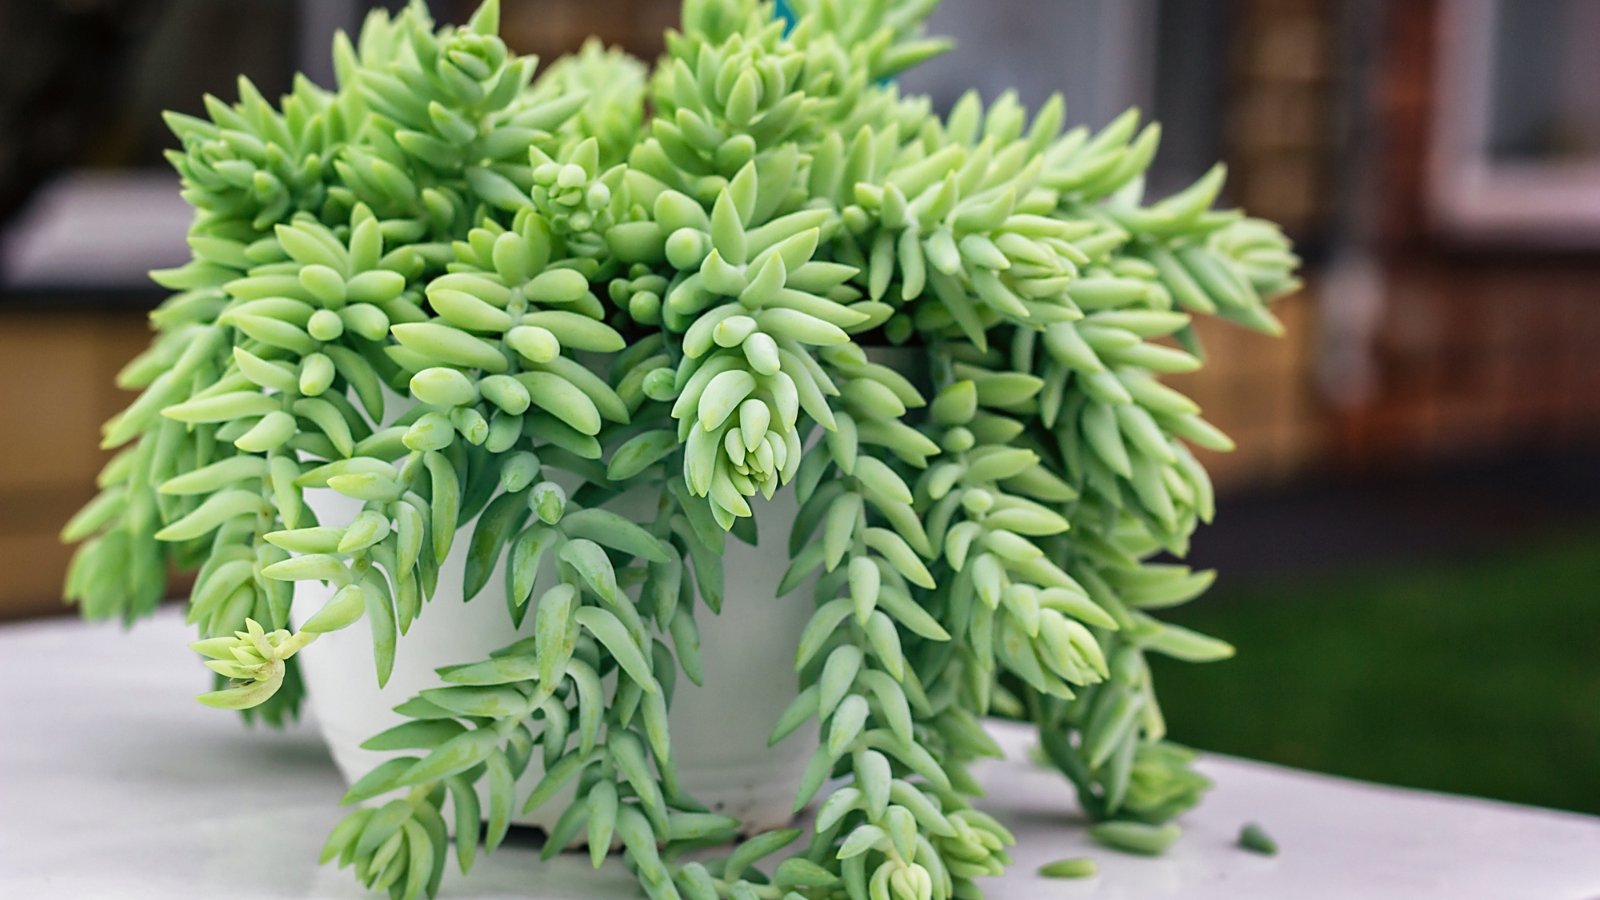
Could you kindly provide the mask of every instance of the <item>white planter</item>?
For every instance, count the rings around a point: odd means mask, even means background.
[[[705,684],[698,688],[679,673],[670,713],[673,754],[684,790],[707,806],[740,819],[748,831],[778,827],[790,821],[793,797],[806,762],[816,744],[815,730],[803,730],[770,749],[766,739],[776,718],[798,693],[792,662],[799,636],[815,605],[806,586],[780,599],[775,589],[787,565],[787,544],[797,508],[792,489],[783,489],[769,502],[754,503],[761,547],[748,546],[729,535],[724,557],[725,601],[720,617],[697,605]],[[377,687],[369,631],[363,623],[323,636],[300,653],[312,713],[343,777],[350,783],[393,754],[360,749],[361,741],[405,720],[391,709],[423,689],[438,686],[437,667],[474,661],[532,631],[534,616],[529,614],[520,630],[512,630],[503,598],[505,555],[483,591],[469,603],[460,602],[470,523],[459,534],[440,572],[436,594],[398,645],[393,673],[383,690]],[[325,525],[349,522],[360,510],[360,504],[326,489],[307,492],[307,503]],[[325,584],[304,581],[296,586],[292,614],[298,623],[316,612],[332,595]],[[549,828],[571,798],[571,788],[515,823]],[[537,751],[518,787],[524,796],[543,774]],[[548,586],[548,573],[534,589],[535,598]],[[636,502],[654,504],[641,493]]]

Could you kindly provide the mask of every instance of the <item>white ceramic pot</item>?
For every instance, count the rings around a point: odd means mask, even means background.
[[[705,684],[698,688],[679,673],[670,713],[673,754],[684,790],[707,806],[740,819],[748,831],[779,827],[791,819],[791,804],[806,762],[817,743],[814,729],[800,731],[775,747],[767,747],[767,734],[799,689],[792,664],[799,636],[815,605],[806,586],[780,599],[775,589],[788,564],[787,545],[797,508],[792,488],[785,488],[770,501],[754,503],[761,539],[758,549],[729,536],[724,557],[725,601],[720,617],[697,605]],[[485,589],[469,603],[460,602],[471,523],[460,532],[440,572],[436,594],[399,642],[392,677],[383,689],[377,687],[369,630],[361,623],[318,639],[300,654],[311,709],[342,776],[350,783],[393,754],[363,750],[359,743],[405,719],[391,710],[423,689],[440,685],[435,668],[474,661],[532,631],[534,616],[529,614],[520,630],[512,629],[500,591],[504,581],[505,553]],[[307,491],[307,503],[323,524],[345,523],[359,513],[361,504],[328,490]],[[298,623],[316,612],[332,595],[327,585],[303,581],[296,586],[292,615]],[[571,798],[571,785],[562,795],[514,822],[549,828]],[[543,774],[537,752],[518,788],[525,795]],[[620,497],[618,510],[626,515],[628,502],[655,504],[641,492],[638,498]],[[550,585],[547,566],[534,597]]]

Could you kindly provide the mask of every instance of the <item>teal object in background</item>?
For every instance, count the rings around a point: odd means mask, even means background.
[[[795,16],[787,1],[788,0],[775,0],[774,11],[774,17],[785,22],[785,36],[792,30],[795,24]]]

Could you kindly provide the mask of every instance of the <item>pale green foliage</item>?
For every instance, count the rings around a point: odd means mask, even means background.
[[[199,698],[201,702],[214,707],[240,709],[256,706],[281,689],[286,669],[285,662],[315,636],[307,631],[293,636],[286,630],[281,629],[268,634],[255,620],[246,620],[246,630],[229,637],[217,637],[192,643],[190,648],[208,657],[207,667],[235,683],[234,687],[205,694]]]
[[[1232,653],[1225,643],[1160,622],[1152,613],[1198,596],[1212,576],[1148,557],[1177,554],[1212,511],[1211,484],[1186,445],[1230,446],[1162,376],[1201,365],[1190,317],[1210,313],[1274,333],[1266,301],[1295,288],[1295,258],[1272,225],[1211,208],[1223,185],[1220,168],[1176,196],[1146,204],[1141,183],[1159,134],[1130,113],[1098,132],[1064,128],[1059,100],[1030,117],[1012,98],[965,98],[942,120],[882,79],[945,48],[919,34],[933,0],[805,0],[790,33],[756,0],[690,0],[655,70],[593,44],[542,73],[500,43],[493,1],[462,28],[436,29],[421,6],[370,16],[357,42],[336,42],[337,91],[301,82],[275,107],[242,82],[238,104],[207,99],[208,119],[169,117],[184,149],[171,155],[196,212],[190,264],[155,276],[176,293],[151,316],[158,335],[120,379],[142,395],[107,425],[102,493],[65,530],[81,546],[66,587],[88,616],[135,618],[160,601],[169,564],[198,571],[188,610],[224,687],[201,699],[282,719],[299,701],[293,654],[319,634],[367,621],[382,683],[427,602],[479,594],[503,557],[509,621],[534,615],[534,636],[440,672],[441,683],[398,708],[410,720],[367,743],[398,755],[352,786],[347,803],[396,794],[385,806],[358,808],[335,829],[324,854],[396,898],[435,893],[452,841],[462,870],[503,838],[512,812],[577,788],[547,847],[584,836],[597,856],[618,839],[649,897],[920,899],[977,896],[974,879],[1003,870],[1011,835],[974,806],[970,762],[999,752],[979,722],[991,710],[1029,717],[1109,844],[1158,853],[1207,784],[1185,749],[1166,743],[1145,652],[1202,662]],[[755,835],[719,861],[681,863],[682,851],[731,840],[739,823],[706,812],[677,786],[666,716],[672,695],[700,675],[697,613],[721,609],[725,533],[750,540],[753,509],[785,484],[800,497],[785,592],[815,576],[817,611],[796,648],[802,693],[774,722],[774,741],[814,720],[823,735],[794,806],[807,806],[834,779],[809,838],[793,829]],[[464,596],[436,598],[439,563],[471,520]],[[293,581],[331,583],[334,597],[295,633],[287,618]],[[351,522],[315,522],[303,492],[324,487],[363,503]],[[660,495],[657,514],[634,522],[606,504],[638,484]],[[528,797],[514,787],[536,752],[547,774]],[[884,365],[883,343],[913,363]]]

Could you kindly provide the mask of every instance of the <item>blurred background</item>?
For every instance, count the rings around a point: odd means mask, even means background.
[[[1218,523],[1196,537],[1193,561],[1223,570],[1217,588],[1174,618],[1237,643],[1238,659],[1206,667],[1168,666],[1157,673],[1174,737],[1195,746],[1362,778],[1600,813],[1600,285],[1600,2],[1589,0],[946,0],[933,29],[958,38],[958,50],[903,79],[945,107],[970,86],[990,97],[1011,86],[1031,105],[1060,90],[1072,121],[1099,126],[1130,104],[1165,122],[1166,140],[1150,182],[1157,193],[1185,185],[1219,157],[1232,168],[1228,201],[1284,224],[1307,258],[1307,290],[1278,307],[1289,334],[1282,341],[1208,327],[1209,367],[1180,384],[1240,446],[1231,456],[1207,458],[1223,495]],[[126,403],[111,377],[146,341],[145,315],[162,296],[143,272],[184,261],[187,214],[160,153],[174,144],[158,118],[162,108],[199,113],[203,91],[231,100],[241,70],[270,96],[287,89],[296,69],[329,83],[328,36],[359,22],[366,0],[62,0],[0,6],[0,620],[62,613],[60,525],[92,492],[99,424]],[[515,48],[551,59],[593,35],[651,58],[676,16],[677,0],[504,0],[504,32]],[[434,0],[439,19],[463,20],[469,3]]]

